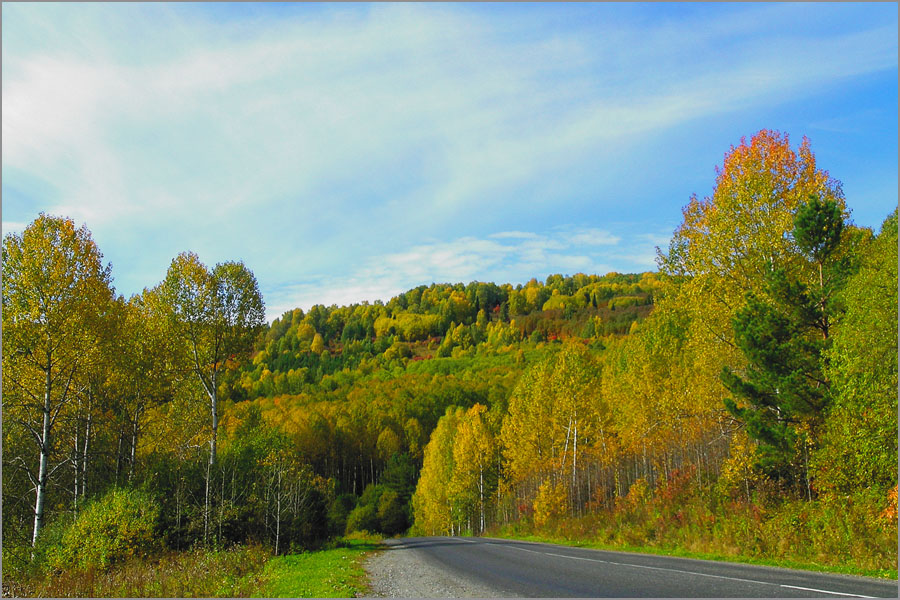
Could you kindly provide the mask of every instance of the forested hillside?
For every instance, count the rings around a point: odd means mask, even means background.
[[[127,300],[115,293],[110,269],[87,229],[66,218],[41,215],[20,234],[6,235],[3,248],[3,560],[12,573],[95,568],[164,550],[261,542],[276,553],[318,546],[331,537],[358,530],[385,533],[540,533],[597,539],[613,544],[708,550],[891,570],[897,559],[897,211],[875,232],[853,225],[840,183],[819,168],[807,141],[793,150],[786,136],[765,130],[728,151],[709,198],[692,197],[655,273],[551,276],[522,285],[479,282],[421,285],[388,301],[288,311],[267,326],[263,299],[252,271],[240,261],[208,267],[190,251],[174,258],[164,280]]]

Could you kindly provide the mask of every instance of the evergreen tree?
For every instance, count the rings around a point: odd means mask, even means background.
[[[746,296],[746,305],[736,313],[733,322],[736,344],[749,362],[742,376],[726,366],[722,368],[721,379],[726,388],[737,398],[744,401],[741,407],[733,397],[723,401],[730,413],[743,422],[749,435],[760,442],[760,466],[771,476],[790,484],[805,479],[808,492],[808,449],[815,446],[829,400],[829,386],[823,372],[823,355],[829,344],[828,334],[830,322],[839,311],[830,300],[845,279],[846,265],[839,253],[844,225],[840,209],[833,200],[811,196],[808,202],[799,206],[794,219],[793,237],[801,254],[812,261],[818,274],[818,285],[809,285],[781,268],[769,267],[766,277],[766,296],[750,293]]]

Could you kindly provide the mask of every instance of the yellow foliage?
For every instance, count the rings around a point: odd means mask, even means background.
[[[540,486],[536,497],[533,504],[534,510],[534,522],[535,526],[540,527],[551,521],[564,515],[568,508],[568,490],[566,485],[561,482],[554,483],[549,480],[545,480]]]
[[[757,445],[747,435],[744,431],[738,431],[732,438],[729,458],[723,464],[718,482],[721,492],[730,495],[743,492],[749,501],[749,491],[751,484],[758,482],[761,476],[755,466]]]

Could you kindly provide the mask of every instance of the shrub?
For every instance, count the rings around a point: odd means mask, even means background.
[[[360,503],[350,513],[347,519],[346,533],[350,533],[356,531],[364,531],[373,532],[378,531],[379,527],[375,506],[371,504],[364,504]]]
[[[157,522],[159,515],[159,506],[148,494],[135,490],[113,489],[100,499],[90,504],[64,532],[61,540],[48,551],[48,566],[54,569],[88,568],[105,568],[118,561],[136,556],[145,556],[157,548]]]
[[[568,491],[565,485],[561,482],[553,484],[549,479],[540,485],[537,495],[534,501],[534,523],[536,527],[541,527],[565,514],[568,507]]]
[[[327,517],[330,533],[333,535],[339,535],[345,532],[349,514],[355,508],[356,502],[356,496],[352,494],[341,494],[334,498],[328,510]]]
[[[406,504],[395,490],[386,490],[379,499],[377,514],[380,530],[387,535],[393,535],[401,533],[409,527],[408,521]]]

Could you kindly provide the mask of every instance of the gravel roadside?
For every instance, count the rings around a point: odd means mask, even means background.
[[[372,556],[363,564],[369,576],[372,597],[405,598],[471,598],[516,597],[514,594],[466,580],[432,562],[414,547],[406,544],[401,540],[386,540],[387,549]]]

